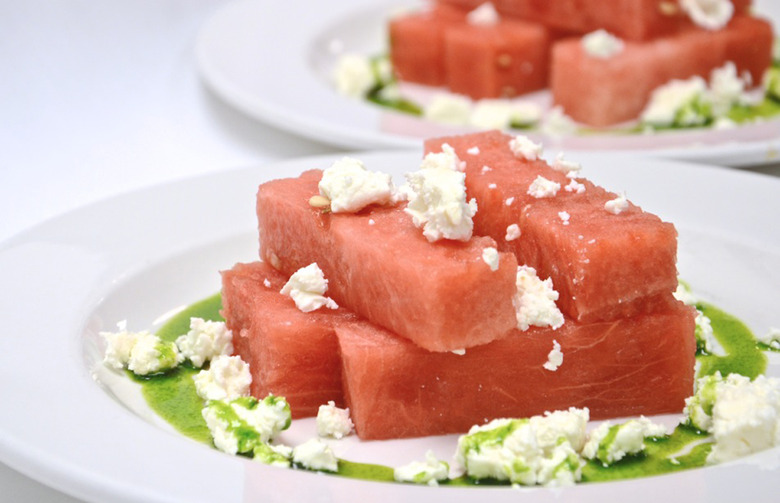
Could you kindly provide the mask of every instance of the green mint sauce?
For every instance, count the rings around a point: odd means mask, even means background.
[[[678,425],[670,437],[646,440],[646,449],[642,454],[626,458],[608,467],[596,460],[587,462],[582,471],[582,482],[592,482],[616,480],[663,474],[704,466],[712,445],[708,436],[687,425]],[[145,378],[132,377],[141,384],[143,394],[150,407],[182,434],[197,441],[211,445],[211,436],[201,414],[203,402],[196,394],[192,378],[199,370],[187,363],[170,372]],[[767,359],[763,352],[767,348],[757,344],[752,333],[741,321],[711,305],[702,303],[695,306],[710,318],[714,334],[728,355],[724,356],[697,354],[700,364],[699,377],[719,371],[724,375],[735,372],[754,378],[765,371]],[[189,331],[190,317],[199,317],[207,320],[220,321],[221,296],[217,294],[192,305],[178,313],[156,332],[163,340],[172,341]],[[339,460],[338,476],[373,481],[390,482],[394,480],[392,467]],[[447,486],[484,486],[505,485],[505,483],[492,480],[475,480],[464,476],[441,483]]]

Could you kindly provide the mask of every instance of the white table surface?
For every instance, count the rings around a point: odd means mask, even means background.
[[[242,116],[205,90],[197,78],[193,50],[198,28],[225,0],[0,0],[0,231],[0,242],[41,221],[88,203],[138,188],[203,173],[259,164],[274,160],[336,151],[331,147],[286,134]],[[72,502],[79,501],[54,490],[0,463],[0,502]],[[754,169],[780,177],[780,164]]]

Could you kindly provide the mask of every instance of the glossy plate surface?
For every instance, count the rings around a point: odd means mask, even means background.
[[[0,393],[5,403],[0,419],[0,459],[23,473],[67,493],[91,501],[161,502],[166,501],[397,501],[427,502],[490,501],[611,501],[615,498],[656,502],[660,498],[688,501],[731,502],[752,494],[775,494],[780,487],[780,449],[774,449],[733,463],[673,475],[552,490],[497,488],[437,488],[367,482],[270,467],[220,453],[173,431],[148,410],[132,381],[106,370],[101,363],[104,345],[99,333],[126,319],[131,330],[155,329],[166,314],[219,291],[219,270],[257,257],[254,205],[257,184],[271,178],[294,176],[307,169],[329,167],[334,157],[303,159],[190,179],[130,193],[79,209],[38,226],[0,245],[0,274],[3,278],[4,336],[0,338]],[[779,207],[780,180],[750,173],[674,162],[584,153],[573,159],[583,162],[583,175],[616,191],[625,191],[630,199],[676,224],[680,233],[679,272],[701,296],[744,320],[758,334],[780,324],[775,304],[780,296],[780,236],[775,220]],[[349,460],[398,465],[422,458],[429,448],[446,460],[454,454],[454,436],[383,442],[362,442],[353,437],[332,444],[338,455]],[[420,151],[356,153],[369,167],[399,175],[418,168]],[[281,441],[294,445],[313,435],[312,420],[297,422]],[[768,373],[780,377],[779,361],[774,357]]]
[[[442,125],[339,95],[331,82],[331,75],[340,55],[346,53],[375,55],[387,52],[386,22],[394,12],[421,5],[413,0],[369,5],[360,0],[337,0],[329,2],[308,2],[304,9],[295,2],[269,2],[265,0],[244,0],[228,5],[214,15],[201,30],[196,51],[199,71],[205,83],[226,102],[250,116],[290,132],[330,144],[359,149],[398,147],[415,148],[422,138],[465,132],[460,128]],[[548,147],[568,151],[630,151],[646,155],[732,166],[747,166],[774,162],[780,159],[780,119],[724,130],[677,131],[651,135],[610,134],[556,138],[533,134]],[[765,0],[756,2],[756,11],[770,18],[780,20],[780,4]],[[405,89],[423,103],[431,97],[433,90],[406,84]],[[529,96],[545,107],[549,106],[550,96],[546,91]]]

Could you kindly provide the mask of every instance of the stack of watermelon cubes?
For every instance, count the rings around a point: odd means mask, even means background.
[[[500,16],[497,24],[475,25],[467,20],[468,13],[484,4],[483,0],[436,0],[427,10],[395,17],[389,21],[390,56],[398,77],[403,81],[447,87],[453,92],[477,99],[516,96],[547,87],[551,90],[553,102],[575,121],[595,127],[605,127],[636,119],[648,103],[653,90],[673,80],[700,76],[708,80],[711,72],[729,62],[734,63],[739,75],[749,75],[752,83],[757,86],[771,63],[773,35],[771,23],[751,14],[751,0],[731,0],[733,14],[727,25],[717,28],[696,26],[677,0],[577,0],[555,1],[523,0],[496,0],[492,2]],[[583,48],[582,37],[597,30],[605,30],[623,41],[622,51],[607,58],[594,56]]]
[[[671,295],[677,285],[675,228],[629,202],[617,213],[606,210],[604,204],[619,197],[579,177],[575,181],[582,190],[565,190],[572,179],[544,161],[521,159],[509,145],[513,138],[495,131],[426,141],[425,152],[439,152],[447,142],[465,164],[467,196],[478,201],[473,237],[467,241],[428,241],[404,211],[405,203],[366,208],[356,213],[332,213],[310,206],[309,199],[318,193],[319,169],[262,184],[257,195],[261,261],[223,271],[223,313],[234,336],[235,349],[252,368],[252,393],[259,397],[271,393],[287,397],[295,417],[314,415],[319,405],[332,401],[348,406],[359,437],[367,440],[459,433],[499,417],[524,417],[570,407],[588,407],[593,419],[680,411],[692,391],[695,354],[694,312]],[[557,304],[564,316],[563,326],[519,328],[514,303],[518,265],[534,266],[540,278],[550,278],[559,295]],[[279,290],[292,273],[316,261],[328,280],[328,294],[341,307],[303,313]],[[527,187],[539,176],[561,185],[557,194],[546,197],[529,196]],[[498,249],[498,267],[492,267],[482,257],[484,248]],[[563,360],[549,366],[553,352],[562,353]],[[508,227],[516,225],[518,232],[508,236]]]

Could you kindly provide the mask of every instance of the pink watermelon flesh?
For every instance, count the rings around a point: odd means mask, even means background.
[[[300,268],[316,262],[329,282],[328,295],[342,305],[371,321],[415,342],[429,351],[450,351],[486,343],[503,336],[517,324],[512,298],[516,290],[515,282],[517,262],[512,253],[500,253],[499,269],[493,272],[481,257],[484,248],[497,246],[493,238],[475,237],[466,243],[447,240],[429,243],[401,207],[372,207],[355,214],[324,213],[309,206],[308,199],[317,193],[321,171],[309,171],[295,179],[274,180],[260,186],[257,199],[261,258],[288,276]]]
[[[325,308],[309,313],[303,313],[295,305],[291,298],[278,293],[287,280],[282,274],[262,262],[238,264],[222,273],[222,314],[233,334],[234,352],[250,365],[252,376],[251,394],[261,399],[270,393],[287,399],[294,417],[316,416],[319,406],[332,400],[341,407],[343,402],[339,351],[334,326],[357,318],[345,309],[332,310]]]
[[[673,1],[664,0],[510,0],[496,0],[495,4],[498,11],[508,16],[520,18],[542,23],[549,26],[584,33],[604,29],[623,39],[641,41],[676,33],[693,25],[687,14]],[[753,0],[732,0],[736,13],[747,14]],[[445,4],[454,0],[445,0]]]
[[[406,81],[435,86],[445,85],[446,77],[444,50],[444,32],[450,26],[463,23],[466,13],[449,6],[438,6],[429,11],[411,13],[393,18],[389,21],[390,56],[394,69],[399,79]]]
[[[760,84],[764,71],[770,66],[773,37],[771,25],[762,19],[751,17],[737,17],[723,30],[711,31],[699,29],[689,29],[679,34],[643,43],[626,43],[622,51],[609,59],[594,58],[585,53],[580,40],[570,39],[556,43],[552,51],[551,90],[555,104],[560,105],[566,114],[576,121],[598,127],[609,126],[638,118],[649,101],[654,89],[674,79],[684,79],[698,75],[708,80],[711,71],[730,61],[736,65],[739,74],[750,73],[753,83]]]
[[[515,20],[504,20],[493,26],[474,26],[466,23],[449,27],[445,34],[445,62],[447,87],[453,92],[469,96],[474,99],[516,96],[547,87],[548,78],[550,46],[551,42],[547,29],[540,25]]]
[[[554,170],[543,161],[529,161],[517,158],[510,149],[509,142],[512,137],[496,131],[427,140],[425,152],[439,152],[444,142],[453,147],[461,160],[466,162],[466,184],[469,197],[476,198],[479,209],[474,219],[475,233],[494,237],[501,251],[513,251],[519,263],[534,267],[541,279],[550,277],[560,296],[556,304],[567,316],[580,321],[610,320],[665,306],[666,298],[677,286],[676,258],[677,236],[674,226],[632,204],[618,216],[605,210],[604,204],[617,196],[583,179],[578,179],[586,188],[584,193],[567,192],[564,188],[570,181],[563,173]],[[528,187],[538,175],[561,184],[561,188],[554,197],[538,199],[527,194]],[[506,241],[507,227],[517,223],[523,235],[514,240]],[[558,213],[563,211],[570,215],[567,225]],[[468,154],[468,150],[477,145],[479,155]]]
[[[532,328],[526,332],[514,331],[511,336],[466,351],[464,355],[428,352],[380,328],[361,322],[340,325],[336,330],[342,355],[345,398],[358,434],[363,440],[413,437],[465,432],[473,425],[504,417],[524,417],[570,407],[588,407],[593,420],[643,414],[678,413],[692,392],[695,357],[694,311],[671,299],[665,311],[606,322],[583,324],[568,320],[556,331],[546,328]],[[560,344],[564,362],[554,372],[543,367],[553,346],[553,339]]]

